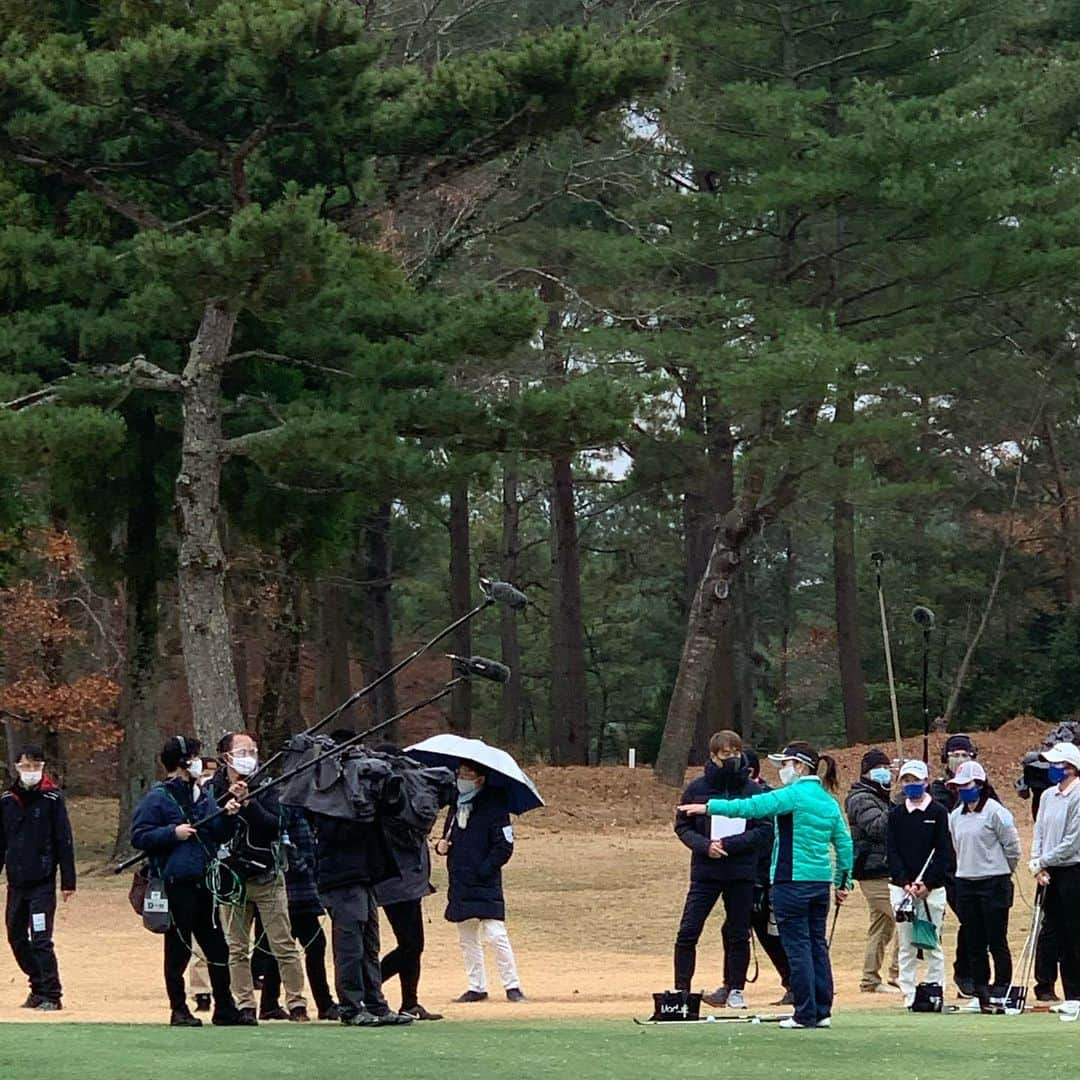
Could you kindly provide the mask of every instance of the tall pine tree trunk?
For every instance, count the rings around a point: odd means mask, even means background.
[[[1074,509],[1075,497],[1071,490],[1066,470],[1058,449],[1053,417],[1048,414],[1045,418],[1044,430],[1048,452],[1053,470],[1057,497],[1063,571],[1063,592],[1066,605],[1072,606],[1080,602],[1080,547]]]
[[[380,505],[370,518],[365,529],[366,585],[365,619],[369,642],[367,672],[368,680],[381,676],[394,665],[393,611],[392,606],[393,556],[390,535],[392,504],[387,501]],[[372,694],[372,706],[375,723],[383,723],[398,712],[394,679],[382,683]],[[379,741],[396,742],[401,735],[395,723],[379,733]]]
[[[344,586],[336,582],[320,580],[316,588],[317,621],[316,672],[316,712],[320,718],[330,713],[351,695],[350,652],[349,600]],[[350,727],[355,723],[354,709],[350,708],[340,715],[338,727]]]
[[[523,739],[522,721],[523,693],[523,679],[521,669],[521,652],[516,613],[504,605],[500,613],[501,660],[510,668],[510,678],[503,687],[502,706],[499,734],[502,744],[520,744]],[[519,476],[515,462],[507,458],[503,468],[502,505],[501,572],[503,580],[513,583],[517,582],[519,569],[520,527]]]
[[[834,585],[838,656],[846,738],[848,744],[865,742],[867,737],[866,690],[859,648],[857,579],[855,552],[855,517],[853,504],[843,496],[833,503],[833,539]],[[855,414],[855,390],[844,390],[838,397],[834,423],[848,427],[853,423]],[[841,441],[835,460],[846,492],[853,463],[853,452],[850,446]]]
[[[207,304],[182,377],[183,426],[181,467],[175,486],[179,520],[178,582],[182,649],[196,735],[207,745],[214,745],[222,733],[243,727],[225,598],[226,562],[219,529],[219,496],[223,456],[222,385],[237,314],[220,303]]]
[[[449,575],[450,580],[451,617],[455,620],[467,613],[471,606],[471,571],[468,481],[463,479],[454,482],[450,494],[450,519],[449,523],[450,557]],[[450,725],[451,731],[465,735],[471,733],[472,719],[471,683],[465,682],[452,691]],[[471,624],[467,623],[455,631],[452,642],[454,654],[469,657],[472,652]]]
[[[588,721],[586,667],[580,582],[580,557],[571,456],[561,453],[552,458],[551,510],[552,514],[552,580],[551,639],[552,662],[550,754],[553,765],[588,764]]]
[[[114,854],[118,857],[130,849],[129,832],[133,809],[154,781],[161,744],[156,697],[159,683],[158,644],[159,617],[158,596],[161,509],[156,499],[156,469],[160,441],[152,408],[136,409],[126,420],[134,441],[134,497],[128,507],[124,561],[124,583],[126,626],[126,657],[119,717],[124,736],[120,754],[119,812]]]

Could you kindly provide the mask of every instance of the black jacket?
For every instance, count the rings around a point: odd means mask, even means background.
[[[376,902],[383,907],[394,904],[418,900],[434,892],[431,882],[431,860],[427,836],[408,828],[399,821],[387,822],[386,833],[400,876],[390,878],[376,886]]]
[[[958,803],[957,789],[947,786],[945,778],[939,778],[932,781],[929,787],[929,793],[934,801],[942,805],[947,812],[951,812]]]
[[[279,803],[277,789],[272,789],[252,796],[237,814],[231,816],[232,830],[230,841],[230,858],[225,861],[242,878],[272,877],[284,867],[284,858],[280,852],[280,840],[285,827],[285,812]],[[225,805],[231,797],[228,790],[231,783],[226,768],[221,767],[207,786],[219,805]]]
[[[845,810],[850,827],[854,849],[853,879],[858,880],[879,879],[889,877],[887,846],[888,821],[890,810],[888,790],[873,782],[859,780],[853,784],[845,802]]]
[[[708,857],[711,818],[707,815],[690,816],[677,812],[674,828],[679,838],[692,852],[690,877],[692,882],[717,884],[732,881],[757,881],[759,864],[763,850],[770,859],[773,837],[772,820],[758,819],[747,820],[745,832],[724,838],[723,845],[728,854],[718,859]],[[744,767],[731,771],[718,768],[710,762],[704,774],[691,782],[682,794],[681,803],[702,803],[714,798],[726,799],[745,798],[761,793],[762,787],[750,780],[750,768]],[[766,861],[766,882],[768,873]]]
[[[474,919],[506,919],[501,869],[513,854],[513,835],[506,797],[503,792],[485,786],[475,797],[466,827],[462,829],[457,822],[456,810],[451,806],[449,830],[446,835],[451,844],[448,856],[449,888],[445,918],[453,923]]]
[[[381,821],[351,821],[319,814],[308,813],[308,820],[315,834],[316,856],[316,875],[319,894],[323,895],[329,890],[357,884],[373,887],[398,875],[398,870]]]
[[[923,876],[923,883],[931,889],[943,886],[947,878],[955,872],[955,857],[948,822],[948,815],[941,803],[931,800],[926,809],[909,812],[905,803],[895,805],[889,813],[887,838],[890,883],[901,886],[914,882],[932,850],[934,856]]]
[[[16,784],[0,795],[0,863],[6,869],[9,885],[19,888],[54,881],[59,868],[62,890],[73,891],[77,886],[72,832],[64,798],[47,775],[35,788],[28,790]]]

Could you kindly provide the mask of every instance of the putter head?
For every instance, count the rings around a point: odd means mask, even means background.
[[[1022,1014],[1026,1006],[1027,990],[1027,986],[1009,986],[1005,1000],[1005,1009],[1006,1015],[1017,1015]]]

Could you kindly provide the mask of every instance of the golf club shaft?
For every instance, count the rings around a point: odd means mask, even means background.
[[[887,621],[880,567],[877,573],[877,587],[883,640],[894,733],[898,760],[902,762],[904,758],[892,659],[890,638]]]
[[[379,723],[322,754],[271,780],[249,793],[249,798],[256,796],[276,786],[323,761],[338,755],[368,738],[372,735],[398,721],[440,700],[452,692],[455,687],[467,680],[462,675],[449,682],[435,694],[428,698]],[[118,874],[142,861],[148,857],[145,852],[140,852],[128,858],[114,868],[114,873]],[[197,829],[220,817],[226,813],[223,807],[197,822],[193,823]]]
[[[923,760],[927,765],[929,761],[929,714],[928,691],[929,655],[930,628],[923,631],[922,683],[923,735]]]

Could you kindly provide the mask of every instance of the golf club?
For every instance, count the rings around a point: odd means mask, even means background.
[[[888,628],[882,580],[882,572],[885,556],[882,551],[873,551],[870,557],[875,567],[877,589],[890,699],[895,741],[898,761],[902,762],[904,757],[893,668],[890,637]]]
[[[922,681],[923,741],[923,762],[929,764],[929,752],[928,748],[930,723],[928,697],[929,649],[930,636],[935,624],[935,616],[932,610],[927,607],[920,605],[914,608],[912,612],[913,621],[923,630]]]

